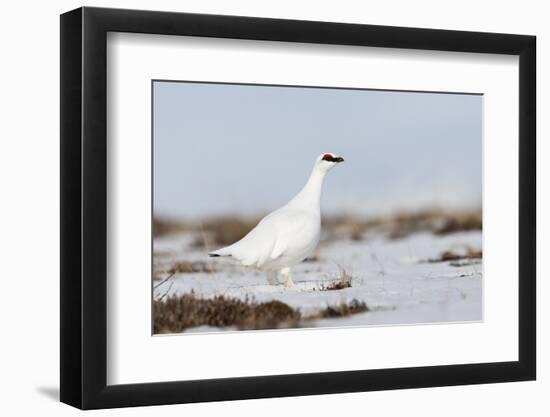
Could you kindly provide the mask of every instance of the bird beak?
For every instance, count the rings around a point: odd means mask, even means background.
[[[341,157],[337,157],[333,159],[333,162],[339,163],[344,162],[344,158]]]

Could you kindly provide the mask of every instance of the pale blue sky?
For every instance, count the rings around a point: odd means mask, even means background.
[[[154,215],[186,219],[232,214],[244,215],[266,213],[284,204],[305,184],[316,156],[324,152],[332,152],[345,157],[345,162],[332,170],[326,179],[322,202],[323,214],[350,213],[374,215],[434,206],[451,207],[477,207],[481,205],[482,173],[482,96],[471,95],[423,93],[191,83],[155,81],[154,87]]]

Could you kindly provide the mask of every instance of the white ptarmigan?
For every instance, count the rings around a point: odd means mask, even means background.
[[[326,174],[337,164],[345,160],[331,153],[324,153],[316,159],[310,176],[305,186],[289,203],[267,215],[242,239],[231,245],[209,253],[213,257],[229,256],[244,266],[256,268],[267,272],[268,282],[273,285],[278,284],[278,273],[282,275],[286,287],[292,287],[291,267],[301,262],[313,253],[319,241],[321,229],[320,204],[322,187]]]

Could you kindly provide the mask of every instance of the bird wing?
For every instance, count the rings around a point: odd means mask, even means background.
[[[277,218],[277,230],[275,244],[269,259],[273,260],[278,258],[288,249],[290,242],[300,237],[301,232],[308,224],[311,219],[311,215],[301,210],[283,210]]]
[[[267,220],[269,216],[266,216],[246,235],[242,239],[231,245],[223,250],[239,261],[245,266],[257,266],[264,263],[269,257],[275,243],[275,234],[270,225],[271,221]]]
[[[301,210],[280,209],[265,217],[242,239],[229,247],[232,256],[240,261],[243,265],[260,267],[264,265],[267,261],[279,258],[288,248],[290,242],[298,236],[311,220],[311,215]]]
[[[309,235],[306,230],[311,230],[311,225],[315,218],[310,212],[299,210],[284,208],[279,211],[274,215],[272,220],[275,225],[275,240],[272,251],[269,256],[270,261],[280,258],[287,250],[292,250],[290,246],[294,246],[299,239],[307,239]]]

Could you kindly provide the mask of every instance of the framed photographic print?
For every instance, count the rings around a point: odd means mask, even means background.
[[[531,36],[85,7],[61,15],[61,401],[85,409],[533,380],[536,374],[535,37]]]

